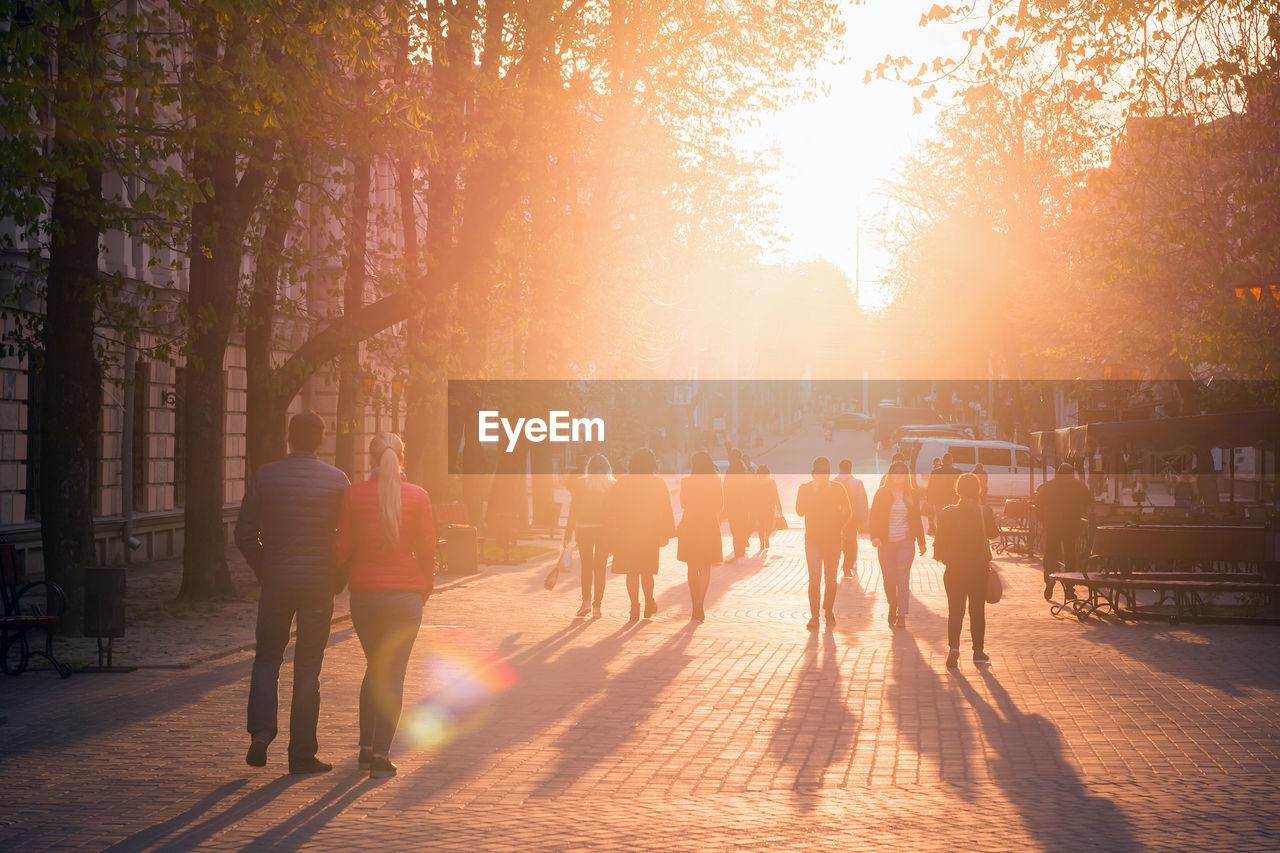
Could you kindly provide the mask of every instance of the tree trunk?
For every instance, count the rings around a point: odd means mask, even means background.
[[[363,305],[371,178],[370,162],[366,156],[358,155],[353,161],[354,182],[348,232],[348,254],[347,273],[344,288],[344,315],[355,315]],[[360,426],[360,398],[362,375],[360,360],[360,339],[352,338],[346,343],[340,356],[339,390],[337,404],[336,465],[353,481],[356,477],[356,434]]]
[[[93,471],[97,462],[98,420],[101,407],[102,377],[94,342],[102,200],[102,166],[93,146],[94,136],[103,119],[103,106],[97,94],[85,91],[101,58],[97,10],[89,1],[76,14],[63,6],[59,51],[60,73],[54,90],[58,119],[54,137],[54,157],[76,168],[56,180],[50,214],[53,237],[50,243],[43,345],[44,409],[41,420],[40,465],[41,535],[45,578],[63,587],[68,603],[61,628],[66,634],[80,634],[84,607],[84,568],[96,562],[93,526]],[[88,126],[81,125],[74,114],[89,104]]]
[[[284,161],[270,201],[254,272],[249,314],[245,331],[246,361],[246,437],[247,475],[252,476],[263,464],[283,458],[286,454],[286,423],[288,407],[294,395],[284,396],[279,392],[272,362],[280,267],[287,232],[293,220],[294,207],[303,169],[294,156]]]

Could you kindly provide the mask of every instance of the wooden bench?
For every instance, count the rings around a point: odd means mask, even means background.
[[[1122,618],[1154,617],[1167,618],[1173,624],[1183,621],[1196,621],[1208,618],[1206,597],[1226,593],[1255,594],[1268,598],[1280,595],[1280,584],[1251,580],[1204,579],[1196,576],[1203,573],[1137,573],[1129,575],[1074,573],[1058,572],[1050,576],[1065,586],[1084,586],[1089,592],[1086,598],[1069,598],[1051,605],[1053,615],[1070,611],[1082,622],[1090,615],[1107,612]],[[1171,601],[1173,613],[1145,610],[1136,603],[1136,591],[1154,591],[1161,597],[1153,606],[1160,607]],[[1280,618],[1247,616],[1216,617],[1214,621],[1280,622]]]
[[[56,583],[41,581],[23,583],[16,549],[9,543],[0,543],[0,600],[3,604],[3,614],[0,618],[0,670],[7,675],[20,675],[28,668],[31,657],[40,656],[48,660],[60,677],[65,678],[72,674],[71,666],[57,660],[53,653],[53,632],[66,607],[66,595]],[[44,650],[31,648],[27,636],[32,631],[44,631]],[[52,612],[46,611],[46,601],[52,601]]]
[[[1003,511],[997,519],[999,530],[992,548],[998,554],[1023,554],[1029,556],[1034,555],[1034,512],[1030,501],[1018,499],[1005,500]]]
[[[1083,587],[1089,591],[1086,597],[1065,596],[1062,602],[1051,602],[1052,615],[1070,612],[1082,621],[1090,615],[1107,612],[1118,616],[1167,618],[1172,622],[1207,619],[1211,596],[1222,594],[1257,595],[1257,599],[1246,607],[1253,612],[1242,616],[1215,616],[1214,621],[1280,622],[1275,616],[1257,616],[1258,607],[1280,594],[1280,583],[1264,570],[1264,563],[1273,557],[1274,544],[1268,540],[1276,535],[1259,527],[1182,525],[1099,527],[1094,534],[1093,553],[1085,560],[1080,573],[1057,572],[1050,575],[1065,588]],[[1138,605],[1137,592],[1150,591],[1160,596],[1154,605]],[[1172,604],[1172,612],[1154,610]]]

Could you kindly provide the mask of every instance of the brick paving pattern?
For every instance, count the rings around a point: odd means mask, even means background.
[[[655,618],[629,626],[622,578],[610,577],[602,619],[576,619],[576,578],[542,591],[546,562],[465,578],[431,599],[413,658],[395,780],[371,781],[355,769],[355,710],[363,659],[350,625],[337,624],[324,665],[321,757],[335,762],[334,773],[316,777],[285,776],[284,732],[262,771],[245,767],[243,718],[251,654],[239,653],[184,671],[146,670],[124,675],[78,675],[65,682],[41,673],[1,682],[0,765],[8,782],[0,815],[0,850],[432,849],[437,850],[1100,850],[1280,850],[1280,667],[1277,628],[1076,621],[1049,616],[1034,563],[1001,559],[1007,598],[987,611],[991,667],[945,670],[945,605],[939,564],[919,558],[913,573],[914,605],[905,630],[890,630],[873,551],[864,540],[857,578],[841,581],[834,630],[808,632],[801,531],[778,533],[772,553],[715,569],[705,624],[691,623],[682,566],[665,550]]]

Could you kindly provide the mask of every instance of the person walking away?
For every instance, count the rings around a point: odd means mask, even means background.
[[[657,613],[657,607],[653,592],[655,576],[659,567],[660,550],[676,533],[669,491],[666,483],[657,475],[657,459],[649,448],[639,448],[630,459],[627,473],[608,492],[606,512],[606,540],[613,557],[613,573],[626,575],[626,585],[631,604],[630,622],[637,622],[640,617],[639,593],[642,587],[645,597],[644,617],[649,618]]]
[[[941,464],[931,472],[927,486],[927,498],[930,506],[929,513],[931,531],[936,531],[936,522],[941,510],[955,501],[955,484],[960,472],[954,465],[952,455],[947,451],[941,459]]]
[[[359,698],[359,769],[368,770],[372,778],[390,778],[398,769],[388,758],[403,706],[404,683],[407,666],[422,620],[423,608],[434,587],[436,534],[428,492],[406,481],[402,473],[404,449],[401,439],[393,433],[381,433],[369,442],[373,467],[370,479],[350,487],[343,502],[335,542],[335,558],[347,571],[353,625],[367,661]]]
[[[935,530],[937,509],[934,505],[936,497],[940,496],[940,492],[944,488],[940,474],[942,467],[942,461],[940,457],[935,457],[925,485],[925,504],[924,508],[926,519],[928,523],[928,532],[932,534]],[[882,488],[887,479],[887,473],[881,482]],[[935,495],[936,491],[939,495]]]
[[[770,467],[762,465],[757,468],[757,475],[753,485],[753,514],[757,527],[761,551],[766,550],[770,547],[771,537],[774,531],[776,517],[783,513],[776,481],[772,479]]]
[[[1055,569],[1059,553],[1066,573],[1078,571],[1076,546],[1083,518],[1092,510],[1093,498],[1087,486],[1076,478],[1073,466],[1064,462],[1058,466],[1054,478],[1037,489],[1034,501],[1035,510],[1045,529],[1045,540],[1043,562],[1044,598],[1051,601],[1054,583],[1050,576]],[[1068,598],[1073,597],[1074,588],[1064,584],[1064,595]]]
[[[268,746],[278,734],[278,673],[295,619],[297,627],[294,658],[288,753],[289,773],[328,772],[333,766],[318,759],[317,728],[320,705],[319,678],[332,620],[335,577],[333,536],[348,479],[342,471],[321,461],[316,453],[326,435],[324,421],[310,409],[292,416],[288,429],[289,457],[260,467],[249,483],[235,526],[234,539],[261,585],[257,616],[255,653],[247,709],[247,726],[251,741],[245,761],[251,766],[265,766]]]
[[[846,578],[853,577],[858,555],[858,533],[865,528],[869,512],[868,500],[866,490],[861,481],[852,475],[852,460],[844,459],[839,464],[840,474],[834,479],[846,489],[850,501],[851,511],[849,520],[842,532],[843,573]]]
[[[830,480],[830,460],[820,456],[815,459],[812,466],[812,479],[798,487],[796,510],[797,515],[805,519],[805,551],[809,577],[808,588],[811,618],[807,624],[809,631],[817,628],[820,602],[829,628],[835,624],[834,607],[838,566],[840,557],[842,532],[851,514],[847,490],[843,486]]]
[[[723,488],[724,496],[724,511],[728,520],[733,543],[733,561],[745,555],[749,538],[753,528],[752,518],[753,502],[752,479],[740,454],[737,458],[731,460],[724,478]]]
[[[981,462],[976,462],[971,473],[978,477],[980,484],[980,501],[985,501],[988,492],[989,474]]]
[[[940,514],[934,544],[934,557],[944,564],[944,587],[948,602],[948,635],[949,649],[946,666],[953,669],[959,665],[960,641],[966,608],[969,614],[974,664],[989,663],[989,657],[984,650],[987,577],[992,558],[980,501],[981,483],[976,474],[966,473],[959,477],[956,484],[958,503],[945,507]]]
[[[887,472],[883,486],[875,493],[870,510],[869,531],[873,545],[877,551],[889,608],[888,619],[890,627],[905,627],[910,601],[910,570],[914,557],[913,546],[918,544],[919,554],[925,554],[925,536],[918,493],[911,488],[909,471],[904,463],[893,463]]]
[[[607,494],[615,482],[608,459],[603,454],[594,454],[587,462],[585,475],[573,483],[570,506],[563,542],[567,546],[572,537],[576,540],[581,566],[581,580],[582,602],[576,616],[585,617],[589,613],[598,618],[601,614],[608,555],[604,537],[604,526]]]
[[[723,487],[715,465],[708,453],[701,451],[694,454],[691,460],[691,474],[681,479],[679,496],[682,514],[676,533],[678,541],[677,559],[687,564],[687,573],[692,609],[692,619],[703,622],[705,618],[704,603],[710,580],[710,567],[723,561],[720,515],[724,503]]]

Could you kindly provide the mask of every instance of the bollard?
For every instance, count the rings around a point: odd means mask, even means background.
[[[97,637],[98,653],[98,670],[110,669],[112,661],[112,639],[124,636],[125,624],[126,570],[123,566],[96,566],[85,568],[85,600],[83,626],[83,635]]]

